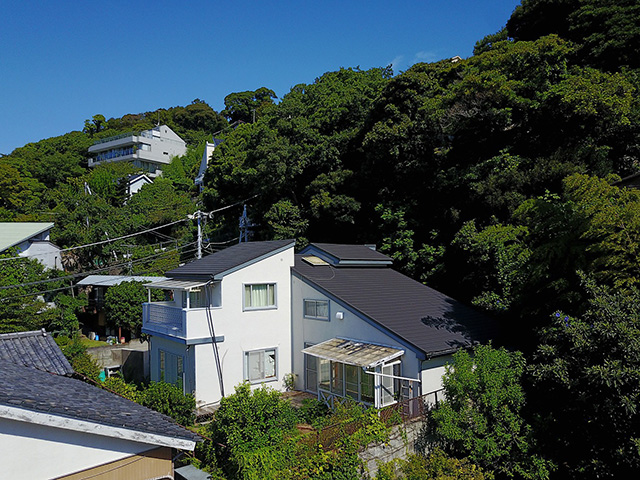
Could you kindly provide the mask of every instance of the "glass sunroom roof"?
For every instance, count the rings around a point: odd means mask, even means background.
[[[302,353],[337,362],[363,367],[371,368],[385,363],[404,354],[404,350],[394,348],[390,347],[357,341],[337,338],[333,338],[319,344],[303,349]]]

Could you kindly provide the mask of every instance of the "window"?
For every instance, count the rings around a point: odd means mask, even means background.
[[[172,384],[176,386],[182,390],[184,381],[184,358],[181,356],[161,350],[159,350],[159,357],[160,371],[159,373],[160,381]]]
[[[316,300],[304,299],[304,316],[308,318],[324,319],[329,320],[329,302],[326,300]]]
[[[245,379],[251,382],[269,381],[277,379],[276,349],[267,349],[248,352],[245,353]]]
[[[275,285],[273,282],[268,284],[252,284],[244,286],[244,309],[276,308],[276,302]]]

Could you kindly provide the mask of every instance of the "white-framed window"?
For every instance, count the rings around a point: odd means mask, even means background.
[[[184,357],[163,350],[159,350],[159,377],[160,381],[172,384],[176,386],[182,390],[184,386]]]
[[[258,350],[245,352],[244,356],[245,370],[245,379],[252,383],[271,381],[277,380],[277,348],[272,348],[270,349]]]
[[[304,299],[304,317],[309,318],[327,320],[329,319],[329,304],[328,300]]]
[[[243,300],[244,310],[276,308],[276,283],[263,283],[261,284],[244,284]]]

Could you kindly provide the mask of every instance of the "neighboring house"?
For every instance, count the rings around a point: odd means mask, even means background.
[[[146,174],[138,174],[136,175],[131,175],[128,177],[127,190],[127,194],[128,198],[130,198],[141,189],[144,185],[153,183],[153,180],[149,178]]]
[[[50,242],[50,232],[55,223],[47,222],[0,222],[0,253],[5,251],[13,247],[17,248],[18,255],[35,259],[44,265],[47,269],[63,269],[61,259],[60,248],[54,244]]]
[[[89,168],[109,162],[130,162],[136,167],[146,172],[153,177],[161,174],[163,166],[169,164],[172,158],[186,154],[186,143],[165,124],[148,130],[137,133],[128,133],[102,139],[95,142],[87,151],[94,156],[88,161]]]
[[[107,328],[104,310],[104,297],[108,288],[127,281],[132,281],[148,283],[167,280],[167,277],[149,276],[102,275],[90,275],[76,283],[76,287],[82,288],[86,290],[88,297],[88,306],[85,312],[88,316],[83,319],[84,323],[83,330],[88,336],[90,332],[94,332],[101,336],[104,335],[115,335],[117,331]]]
[[[198,186],[200,191],[202,191],[204,187],[204,176],[207,170],[208,164],[215,149],[218,145],[219,146],[224,140],[213,137],[213,143],[206,141],[205,147],[198,174],[194,182],[196,186]]]
[[[498,331],[491,319],[460,303],[393,270],[390,258],[364,245],[311,244],[298,255],[293,254],[293,240],[241,243],[167,273],[171,280],[147,285],[148,288],[173,288],[174,302],[144,304],[143,331],[151,335],[151,378],[181,385],[186,392],[194,392],[199,405],[215,403],[221,399],[215,356],[217,346],[225,393],[232,393],[232,387],[245,380],[256,385],[267,383],[278,390],[283,388],[283,377],[290,372],[296,374],[296,388],[317,394],[319,398],[332,403],[336,397],[348,397],[379,407],[440,390],[444,366],[456,350],[489,341]]]
[[[4,361],[0,373],[0,449],[3,453],[2,476],[13,479],[47,479],[51,478],[74,479],[98,478],[129,479],[174,479],[172,459],[176,449],[192,451],[199,437],[178,425],[171,419],[117,395],[62,374],[69,374],[70,366],[59,364],[64,357],[47,332],[23,332],[0,335],[0,358]]]
[[[290,270],[294,263],[294,240],[241,243],[168,272],[169,280],[145,285],[149,288],[172,289],[174,301],[145,303],[143,307],[143,332],[151,335],[150,362],[151,380],[169,382],[180,386],[187,392],[193,392],[200,406],[217,403],[224,394],[233,393],[235,386],[245,380],[255,384],[267,382],[276,389],[283,389],[282,376],[291,370],[291,319]],[[215,358],[216,348],[223,380],[221,388]]]

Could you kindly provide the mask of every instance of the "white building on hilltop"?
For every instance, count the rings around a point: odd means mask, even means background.
[[[184,141],[166,125],[161,125],[148,130],[137,133],[131,132],[98,140],[88,151],[93,155],[88,164],[91,167],[111,162],[120,162],[124,161],[131,162],[136,167],[153,176],[159,175],[163,166],[169,164],[173,157],[184,155],[187,149]]]

